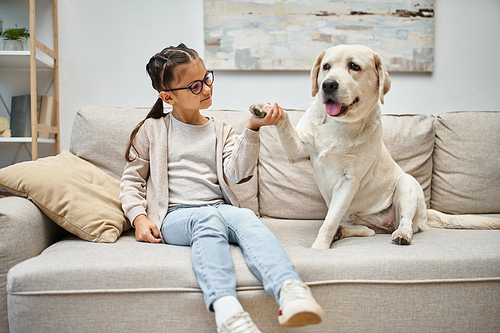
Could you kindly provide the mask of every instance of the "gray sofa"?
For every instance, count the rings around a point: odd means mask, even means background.
[[[416,234],[410,247],[392,244],[388,233],[366,238],[349,238],[334,242],[329,250],[310,249],[327,210],[315,183],[308,160],[291,164],[283,154],[274,128],[262,128],[261,133],[261,152],[256,174],[249,183],[233,186],[245,206],[254,210],[282,243],[301,276],[325,310],[325,319],[322,324],[304,328],[284,329],[278,323],[278,307],[247,268],[239,247],[232,248],[238,282],[238,296],[262,332],[500,332],[500,230],[434,230]],[[96,243],[82,240],[58,227],[29,200],[19,197],[0,198],[0,332],[25,332],[215,332],[214,316],[206,311],[191,265],[189,248],[136,242],[133,230],[128,230],[114,243]],[[383,115],[384,140],[395,160],[422,184],[429,207],[446,212],[500,215],[500,112],[451,112],[435,116],[417,115]],[[125,108],[89,107],[79,111],[75,119],[71,140],[71,152],[116,178],[120,177],[124,165],[123,154],[131,129],[148,113],[146,108]],[[241,111],[213,110],[202,113],[229,121],[240,133],[250,114]],[[292,120],[296,123],[304,112],[289,110]]]

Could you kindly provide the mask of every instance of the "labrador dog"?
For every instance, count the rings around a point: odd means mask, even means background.
[[[431,227],[446,228],[500,229],[500,219],[463,215],[448,215],[426,208],[423,191],[419,183],[410,175],[405,173],[392,158],[382,140],[381,106],[384,102],[384,96],[390,89],[391,81],[381,57],[369,48],[361,45],[340,45],[325,50],[318,55],[311,72],[312,95],[317,97],[295,127],[287,116],[276,127],[283,149],[291,160],[310,159],[317,184],[328,207],[328,213],[311,248],[328,249],[333,240],[352,236],[371,236],[378,232],[392,233],[392,242],[403,245],[410,244],[414,233],[427,230]],[[254,103],[249,110],[257,116],[264,116],[273,106],[262,103]]]

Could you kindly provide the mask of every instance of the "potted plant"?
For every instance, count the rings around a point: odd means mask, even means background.
[[[24,28],[18,28],[16,23],[16,28],[9,28],[5,29],[3,33],[4,45],[4,50],[21,50],[21,51],[25,49],[25,45],[27,40],[30,36],[28,29]]]

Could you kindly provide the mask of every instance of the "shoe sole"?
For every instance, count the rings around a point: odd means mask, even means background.
[[[318,324],[322,322],[322,318],[317,314],[312,312],[300,312],[291,317],[287,320],[286,321],[279,317],[279,321],[282,327],[299,327]]]

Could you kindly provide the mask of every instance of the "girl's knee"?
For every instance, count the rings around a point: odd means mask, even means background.
[[[247,208],[239,208],[235,220],[249,226],[266,228],[262,221],[261,221],[259,217],[257,217],[253,211]]]
[[[241,217],[238,224],[240,228],[242,227],[248,231],[252,230],[253,231],[259,234],[263,235],[267,233],[271,233],[270,231],[260,218],[255,215],[254,212],[248,209],[244,209],[244,212],[242,212]]]
[[[207,206],[209,207],[204,207],[200,209],[195,220],[195,229],[200,229],[219,230],[227,232],[227,225],[224,219],[215,207]]]
[[[252,220],[258,221],[261,222],[260,220],[251,209],[245,208],[240,208],[240,214],[247,219]]]

